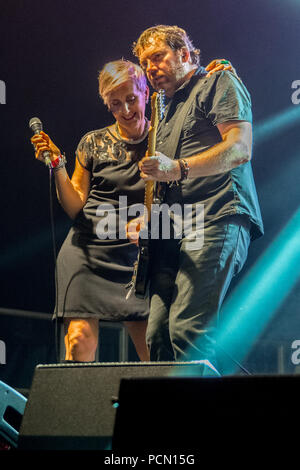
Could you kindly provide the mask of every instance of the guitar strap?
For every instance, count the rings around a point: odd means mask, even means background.
[[[206,77],[203,73],[196,76],[198,79],[194,85],[187,100],[185,102],[181,109],[170,134],[167,140],[164,144],[164,151],[165,155],[171,159],[175,158],[180,136],[185,118],[195,98],[197,93],[201,88],[206,81],[202,79]]]
[[[206,82],[204,73],[200,73],[200,74],[196,76],[198,78],[191,91],[188,98],[183,105],[176,119],[175,123],[169,136],[163,146],[163,153],[171,159],[175,158],[180,136],[186,116],[195,98],[197,93]],[[165,195],[168,183],[156,182],[155,187],[155,202],[160,203],[164,200]]]

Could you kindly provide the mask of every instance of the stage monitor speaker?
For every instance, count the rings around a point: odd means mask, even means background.
[[[78,449],[111,449],[116,409],[118,399],[120,382],[122,378],[178,376],[185,376],[218,375],[218,373],[208,361],[193,361],[189,362],[86,363],[42,365],[36,367],[20,430],[19,449],[69,450]]]
[[[203,378],[178,378],[174,377],[154,378],[125,378],[120,381],[119,405],[117,409],[112,446],[113,451],[134,455],[134,451],[155,453],[161,455],[182,450],[196,452],[201,456],[210,456],[212,460],[223,451],[232,456],[240,452],[243,458],[254,454],[258,449],[266,451],[268,444],[273,451],[291,445],[295,436],[295,427],[300,421],[300,415],[298,403],[300,394],[300,376],[231,376]]]

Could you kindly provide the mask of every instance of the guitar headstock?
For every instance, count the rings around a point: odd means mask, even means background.
[[[164,92],[165,91],[161,90],[158,92],[154,92],[151,97],[151,124],[152,128],[157,128],[159,121],[163,118],[164,110]]]

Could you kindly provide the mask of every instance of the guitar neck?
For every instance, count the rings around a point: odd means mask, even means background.
[[[147,152],[148,156],[155,156],[156,147],[157,131],[159,120],[159,108],[161,111],[161,106],[159,96],[156,92],[152,94],[151,103],[151,122],[149,130],[148,139],[148,147]],[[144,218],[145,222],[149,222],[151,218],[151,211],[156,185],[154,181],[145,181],[145,191],[144,204],[147,210]]]
[[[156,126],[154,126],[150,125],[148,137],[148,155],[152,156],[155,155],[156,147],[156,142],[157,130]]]
[[[151,217],[151,209],[153,201],[154,193],[154,181],[146,181],[145,184],[145,198],[144,202],[145,206],[147,209],[147,213],[148,217],[147,220],[150,221]],[[156,147],[156,128],[151,126],[150,126],[149,130],[148,141],[148,155],[152,156],[155,155]]]

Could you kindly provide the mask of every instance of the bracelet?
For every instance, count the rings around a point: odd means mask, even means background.
[[[179,161],[181,176],[179,180],[180,181],[187,179],[190,168],[188,163],[187,160],[183,159],[179,159],[178,161]]]
[[[66,159],[65,155],[61,155],[61,153],[55,160],[51,161],[51,168],[55,171],[61,168],[64,168],[66,164]]]

